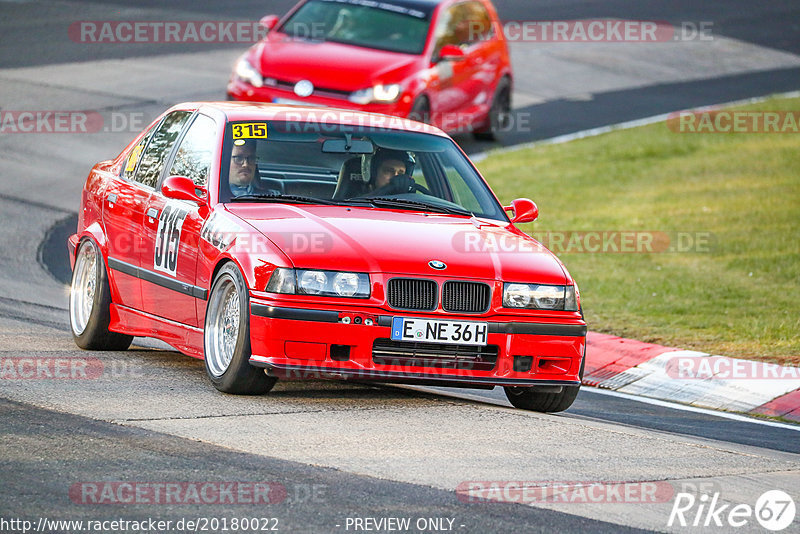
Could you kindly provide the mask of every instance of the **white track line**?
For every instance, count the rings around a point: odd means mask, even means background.
[[[478,162],[491,155],[497,155],[535,147],[545,145],[566,143],[575,140],[599,135],[617,130],[623,130],[665,121],[674,113],[687,110],[679,110],[673,112],[591,129],[537,141],[529,142],[490,150],[486,152],[481,152],[471,155],[470,159],[474,162]],[[800,97],[800,91],[785,92],[747,99],[692,108],[696,110],[752,104],[762,102],[772,98],[793,98]]]
[[[608,390],[586,386],[582,386],[582,389],[586,389],[599,394],[617,397],[672,409],[703,414],[714,416],[742,422],[746,422],[787,429],[800,432],[800,425],[795,425],[784,423],[763,420],[749,416],[686,405],[644,397]]]
[[[580,389],[591,392],[668,408],[723,418],[740,422],[745,422],[786,429],[800,432],[800,425],[795,425],[765,420],[738,414],[691,406],[618,392],[583,385]],[[413,390],[453,398],[476,401],[506,407],[511,407],[509,402],[455,388],[451,390],[442,390],[428,386],[420,386],[405,384],[385,384],[397,388]],[[569,415],[569,410],[564,414]]]

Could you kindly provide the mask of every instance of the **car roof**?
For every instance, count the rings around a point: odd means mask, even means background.
[[[443,131],[433,126],[400,117],[352,110],[307,106],[273,104],[268,103],[221,101],[219,102],[190,102],[176,105],[171,109],[197,109],[201,111],[211,112],[215,111],[224,115],[227,121],[286,121],[321,124],[337,124],[381,128],[402,131],[408,131],[424,133],[447,137]]]

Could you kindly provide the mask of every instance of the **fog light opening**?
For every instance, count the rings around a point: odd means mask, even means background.
[[[516,372],[530,372],[532,367],[533,361],[533,356],[514,356],[513,361],[513,370]]]
[[[334,345],[336,344],[330,346],[330,356],[331,360],[336,361],[348,361],[350,358],[350,351],[351,347],[347,345]]]

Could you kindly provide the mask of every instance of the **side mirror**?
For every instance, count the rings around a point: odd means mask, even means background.
[[[510,206],[505,206],[504,210],[509,211],[513,211],[512,224],[519,224],[532,222],[538,218],[539,211],[537,206],[532,200],[525,198],[519,198],[512,201]]]
[[[280,18],[276,15],[266,15],[260,19],[259,23],[269,31],[273,29],[277,24]]]
[[[161,189],[162,193],[165,197],[173,199],[193,201],[197,203],[202,207],[207,205],[207,192],[205,188],[194,184],[192,180],[183,176],[169,176],[163,183]]]
[[[438,56],[438,60],[441,61],[445,60],[458,61],[463,60],[465,57],[463,50],[457,46],[452,44],[448,44],[441,47]]]

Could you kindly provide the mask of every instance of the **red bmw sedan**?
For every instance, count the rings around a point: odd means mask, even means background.
[[[393,117],[330,109],[226,102],[182,104],[171,108],[141,133],[116,157],[94,165],[84,185],[76,233],[68,239],[73,272],[70,296],[70,325],[77,346],[95,350],[125,350],[134,336],[157,337],[189,356],[203,359],[210,383],[222,392],[241,394],[266,394],[280,377],[314,377],[481,388],[503,386],[512,405],[542,412],[568,409],[577,395],[584,364],[586,330],[577,285],[559,259],[515,226],[535,219],[539,211],[532,201],[520,198],[503,208],[475,167],[450,137],[432,126]]]
[[[509,121],[513,78],[506,41],[496,11],[489,0],[386,0],[379,2],[360,0],[303,0],[281,20],[275,16],[264,17],[261,22],[270,30],[265,39],[251,47],[237,62],[227,88],[229,99],[336,107],[414,118],[435,125],[448,132],[472,131],[478,138],[492,139]]]

